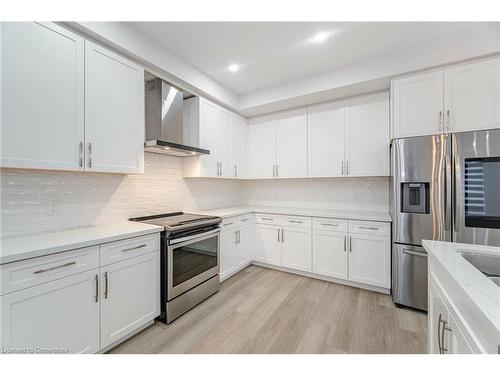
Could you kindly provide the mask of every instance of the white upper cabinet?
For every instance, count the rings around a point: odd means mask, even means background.
[[[277,114],[276,129],[276,138],[277,142],[276,147],[276,177],[284,178],[297,177],[307,177],[307,108],[301,108],[290,111],[279,113]]]
[[[144,74],[142,68],[116,54],[89,41],[53,23],[3,23],[2,28],[2,144],[1,167],[71,170],[122,173],[143,173],[144,113]]]
[[[231,113],[221,108],[217,111],[216,132],[215,130],[216,138],[215,136],[216,141],[214,149],[219,163],[219,177],[233,177],[234,170],[233,170],[231,154],[232,128],[232,117]]]
[[[85,124],[86,154],[86,170],[102,172],[143,173],[144,143],[144,72],[142,68],[114,53],[91,42],[86,41],[85,68]]]
[[[441,133],[442,129],[443,111],[443,71],[437,71],[416,76],[396,80],[392,82],[393,96],[393,126],[394,138],[398,138],[427,135]]]
[[[270,115],[251,119],[248,124],[247,129],[247,143],[248,147],[247,170],[247,176],[253,178],[271,178],[275,177],[276,156],[276,115]]]
[[[345,155],[344,149],[345,137],[345,102],[334,102],[313,106],[308,108],[308,149],[309,177],[328,177],[341,176],[343,173],[343,166]]]
[[[489,60],[459,66],[445,70],[444,75],[444,123],[446,132],[457,132],[496,128],[500,127],[500,58]]]
[[[232,170],[232,176],[236,178],[242,178],[246,177],[246,151],[247,147],[246,140],[246,120],[242,117],[236,114],[232,114],[232,129],[231,156],[232,160],[231,164]]]
[[[1,167],[76,170],[83,170],[83,162],[80,157],[84,141],[84,39],[77,35],[57,25],[50,23],[1,23],[1,44]]]
[[[392,83],[393,102],[392,102],[394,138],[407,137],[434,134],[471,131],[496,128],[500,128],[500,58],[494,58],[471,63],[462,64],[442,70],[395,80]]]
[[[351,101],[346,109],[347,123],[346,162],[345,173],[350,176],[389,176],[389,147],[390,143],[389,124],[389,97],[388,93],[381,93],[381,94],[362,97]]]
[[[203,149],[209,150],[211,154],[183,158],[183,173],[185,177],[211,177],[232,178],[244,176],[245,170],[245,154],[246,150],[245,131],[245,123],[244,119],[235,114],[204,98],[196,97],[184,101],[184,135],[190,144],[197,145]]]

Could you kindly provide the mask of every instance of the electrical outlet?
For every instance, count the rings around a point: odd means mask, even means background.
[[[48,202],[47,211],[49,216],[53,216],[58,214],[59,210],[59,203],[57,200],[53,200]]]

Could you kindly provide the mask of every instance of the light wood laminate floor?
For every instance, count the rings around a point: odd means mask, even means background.
[[[222,283],[218,293],[169,325],[158,322],[113,349],[111,353],[426,353],[427,343],[427,314],[395,307],[390,296],[333,283],[255,266],[250,266]]]

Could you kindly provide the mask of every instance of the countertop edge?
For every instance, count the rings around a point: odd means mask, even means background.
[[[126,230],[116,234],[102,235],[98,235],[94,238],[81,241],[68,242],[60,245],[48,246],[44,246],[37,249],[8,254],[4,255],[0,253],[0,265],[11,263],[34,258],[80,249],[86,247],[93,246],[135,237],[145,235],[157,233],[163,231],[163,227],[140,223],[142,225],[146,225],[151,228],[141,228]],[[76,228],[75,232],[79,230]]]

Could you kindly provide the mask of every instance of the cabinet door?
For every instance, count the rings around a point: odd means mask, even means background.
[[[2,56],[1,73],[1,167],[76,170],[82,170],[84,165],[80,163],[80,153],[83,147],[84,137],[84,40],[79,36],[53,23],[6,22],[2,24],[1,41]]]
[[[236,265],[237,241],[237,233],[236,229],[229,229],[221,232],[220,239],[220,277],[221,281],[229,275],[236,269]]]
[[[446,132],[458,132],[478,130],[496,128],[500,127],[500,58],[469,64],[445,70],[444,77],[445,118],[444,119]]]
[[[231,155],[232,127],[232,114],[223,109],[218,108],[216,126],[216,133],[215,152],[220,165],[220,177],[233,177],[233,167],[231,161],[232,160]]]
[[[281,241],[282,245],[282,266],[307,272],[311,272],[312,268],[312,258],[311,229],[307,228],[300,228],[284,227],[282,231]]]
[[[322,177],[341,176],[343,173],[343,163],[345,159],[345,102],[333,102],[309,107],[308,112],[308,162],[309,166],[308,171],[310,177]]]
[[[232,177],[242,178],[246,177],[246,120],[242,117],[238,115],[233,114],[232,119],[232,134],[231,151],[232,161],[231,165],[233,169],[232,170]]]
[[[142,173],[144,161],[144,72],[141,67],[102,47],[86,40],[85,71],[85,128],[86,150],[86,169],[90,171],[103,172],[132,173]]]
[[[384,288],[390,288],[390,244],[389,237],[360,234],[351,234],[349,248],[349,279],[353,281]]]
[[[218,170],[219,172],[216,145],[216,136],[218,107],[214,104],[203,99],[200,99],[199,106],[199,138],[200,148],[209,150],[211,154],[199,156],[200,166],[200,175],[207,177],[214,177],[218,176]]]
[[[250,263],[253,259],[254,240],[253,231],[253,225],[243,225],[238,230],[239,236],[239,240],[237,248],[237,257],[236,262],[238,267],[242,267]]]
[[[348,276],[347,236],[346,234],[337,232],[314,230],[313,235],[313,273],[336,278],[347,280]]]
[[[450,335],[448,340],[449,344],[449,348],[447,348],[447,353],[454,354],[474,354],[473,350],[469,344],[466,338],[461,331],[452,314],[449,314],[448,319],[448,323],[446,327],[450,329],[445,331],[445,336]]]
[[[389,134],[390,130],[389,115],[389,97],[388,93],[383,93],[375,95],[363,97],[350,102],[346,110],[347,120],[347,125],[346,160],[348,164],[346,166],[346,173],[350,176],[389,176],[389,148],[390,138]]]
[[[443,71],[437,71],[416,76],[400,79],[393,81],[393,124],[394,138],[399,138],[434,134],[438,134],[442,132],[443,90]]]
[[[261,262],[279,266],[281,266],[281,244],[278,240],[278,236],[280,236],[281,227],[263,224],[256,224],[255,243],[255,259]]]
[[[141,326],[152,320],[160,314],[160,303],[159,299],[160,293],[160,279],[159,250],[141,256],[109,265],[100,269],[101,315],[101,347],[104,348],[127,335]]]
[[[283,178],[298,177],[307,177],[307,108],[293,110],[277,114],[276,139],[276,151],[277,177]]]
[[[7,348],[49,349],[54,348],[66,350],[70,353],[96,353],[99,349],[99,303],[97,294],[98,271],[94,270],[81,273],[1,296],[1,338],[0,347]]]
[[[262,117],[251,119],[247,127],[247,143],[248,147],[247,162],[247,177],[254,178],[274,178],[273,172],[276,161],[276,126],[275,115],[271,115]]]
[[[442,321],[449,321],[449,314],[445,304],[440,295],[437,288],[432,279],[430,279],[428,290],[429,301],[428,310],[428,350],[430,354],[441,354],[441,348],[449,348],[449,334],[442,336]],[[441,343],[441,338],[444,338],[443,343]]]

